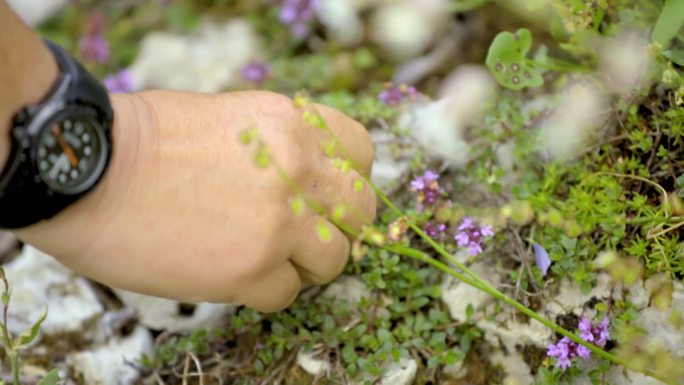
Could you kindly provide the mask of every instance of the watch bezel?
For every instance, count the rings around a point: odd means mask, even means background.
[[[111,150],[108,136],[106,131],[101,122],[96,111],[90,107],[77,105],[70,105],[59,110],[54,113],[48,118],[41,121],[40,127],[31,137],[30,152],[31,166],[33,170],[34,182],[43,184],[47,190],[48,194],[60,194],[70,196],[81,194],[91,189],[101,178],[106,170]],[[89,172],[89,176],[75,187],[69,188],[60,188],[49,181],[44,179],[39,167],[39,154],[40,142],[46,131],[50,129],[56,123],[61,124],[64,120],[81,121],[86,121],[92,126],[98,137],[99,153],[96,160],[97,164],[95,169]]]

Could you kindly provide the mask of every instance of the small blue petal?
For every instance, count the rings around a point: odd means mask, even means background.
[[[536,264],[541,271],[543,276],[546,276],[549,268],[552,262],[549,257],[547,251],[540,245],[536,243],[533,243],[533,247],[534,251]]]

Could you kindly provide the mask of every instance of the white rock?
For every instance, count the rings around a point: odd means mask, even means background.
[[[470,304],[476,310],[493,302],[492,298],[487,294],[480,290],[455,279],[448,275],[442,283],[442,291],[441,298],[448,308],[451,317],[455,320],[462,322],[467,322],[466,311],[467,308]],[[479,262],[471,266],[470,269],[481,277],[497,277],[493,268],[485,263]]]
[[[597,276],[596,285],[586,294],[581,291],[580,287],[569,279],[562,279],[561,286],[559,292],[556,297],[548,301],[545,308],[545,313],[550,314],[552,319],[556,316],[562,314],[573,313],[579,316],[583,314],[583,308],[586,303],[595,297],[600,300],[610,297],[611,293],[611,279],[608,274],[602,273]]]
[[[644,289],[644,283],[641,279],[636,282],[628,289],[627,296],[628,301],[632,302],[636,309],[640,310],[645,308],[648,306],[650,299],[649,293]]]
[[[43,22],[65,6],[66,6],[69,0],[7,0],[10,6],[29,26],[35,26]]]
[[[409,169],[409,163],[413,150],[403,151],[398,157],[393,154],[389,143],[394,138],[390,133],[380,130],[374,130],[370,132],[372,140],[375,144],[375,160],[373,166],[371,180],[382,189],[388,188],[394,182],[400,179]]]
[[[79,374],[83,376],[84,383],[88,384],[109,385],[128,385],[133,384],[139,379],[139,372],[126,362],[138,361],[143,354],[151,355],[153,348],[153,339],[150,331],[142,326],[138,326],[131,335],[121,339],[110,340],[107,344],[90,351],[79,352],[67,356],[67,363]]]
[[[316,358],[313,354],[300,351],[297,356],[296,363],[306,372],[312,376],[318,376],[330,371],[331,369],[331,365],[329,361]]]
[[[673,326],[669,319],[671,312],[676,310],[680,314],[684,314],[684,287],[681,282],[675,281],[673,285],[672,307],[664,311],[653,307],[649,307],[640,311],[635,323],[648,331],[648,337],[650,342],[656,342],[663,346],[672,353],[680,357],[684,357],[684,333]]]
[[[128,306],[136,310],[138,317],[140,323],[154,330],[179,331],[189,331],[200,328],[208,328],[217,327],[224,324],[229,315],[233,313],[235,309],[234,305],[217,304],[205,303],[193,304],[195,307],[191,315],[187,315],[181,314],[181,303],[177,301],[140,294],[118,289],[113,289],[118,297]]]
[[[477,322],[477,326],[485,332],[485,339],[493,345],[503,344],[508,351],[515,351],[516,345],[534,345],[538,347],[546,347],[554,332],[549,328],[534,320],[530,320],[529,323],[520,323],[510,319],[504,322],[483,320]]]
[[[320,0],[318,4],[317,14],[318,18],[327,29],[330,34],[336,41],[345,46],[349,46],[357,44],[362,40],[364,32],[364,26],[359,14],[360,9],[360,4],[353,1],[325,0]]]
[[[41,328],[42,332],[46,334],[52,334],[77,331],[82,330],[87,322],[103,312],[103,308],[90,284],[83,278],[78,276],[60,264],[52,257],[27,244],[19,256],[5,267],[5,271],[12,290],[8,323],[9,329],[12,333],[19,333],[31,326],[41,315],[46,305],[48,309],[48,315]]]
[[[501,351],[497,351],[489,357],[492,363],[501,365],[505,372],[503,385],[526,385],[534,383],[534,378],[531,374],[531,370],[520,354],[514,350],[509,354],[505,354]]]
[[[323,295],[331,297],[338,301],[345,301],[354,304],[360,301],[362,297],[370,298],[370,293],[364,282],[357,277],[344,275],[338,278],[325,289]]]
[[[240,72],[243,66],[253,58],[258,56],[258,38],[248,23],[240,18],[220,24],[204,21],[193,34],[188,36],[180,36],[165,32],[151,32],[142,41],[139,55],[129,69],[137,89],[152,88],[161,88],[202,92],[218,92],[241,81]]]
[[[393,80],[396,84],[416,84],[432,73],[447,61],[453,60],[453,57],[459,52],[459,48],[462,46],[466,36],[467,26],[455,22],[451,28],[450,33],[444,35],[441,39],[430,52],[410,60],[398,66],[394,75]]]
[[[493,78],[485,68],[481,66],[468,65],[460,67],[447,79],[440,93],[441,99],[418,106],[400,117],[399,126],[409,128],[418,142],[432,154],[437,155],[450,162],[451,166],[459,166],[465,163],[470,153],[470,147],[465,138],[465,129],[477,118],[489,101],[495,94],[495,84]]]
[[[632,91],[639,86],[642,86],[649,70],[653,65],[653,56],[649,48],[650,40],[647,33],[630,31],[621,33],[617,36],[603,41],[601,48],[596,51],[600,53],[601,69],[607,77],[606,85],[613,91],[619,93],[627,93]]]
[[[552,159],[566,159],[575,155],[580,151],[584,151],[591,136],[596,133],[596,128],[601,127],[606,118],[604,111],[607,104],[606,94],[589,80],[569,84],[554,113],[542,125],[540,129],[540,137],[542,150],[546,156]]]
[[[417,363],[412,359],[401,358],[398,363],[392,361],[387,365],[385,374],[381,377],[380,382],[381,385],[408,385],[412,384],[417,372]]]
[[[391,2],[376,9],[372,18],[372,39],[387,50],[391,54],[397,57],[404,58],[415,56],[422,52],[434,39],[438,30],[448,21],[449,12],[447,12],[448,2],[443,0],[409,0],[397,2]]]

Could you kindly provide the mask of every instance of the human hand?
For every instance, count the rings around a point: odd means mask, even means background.
[[[355,189],[363,178],[355,169],[344,172],[325,156],[320,144],[326,133],[308,125],[290,99],[273,93],[253,91],[213,95],[166,91],[149,91],[132,95],[112,95],[115,112],[113,157],[108,172],[94,191],[50,220],[16,231],[22,239],[53,255],[70,268],[95,280],[111,286],[152,295],[188,301],[203,301],[243,304],[262,311],[276,311],[290,304],[296,297],[303,283],[327,283],[341,273],[346,263],[350,248],[349,236],[310,208],[297,216],[289,204],[296,195],[274,167],[258,168],[254,161],[254,149],[239,142],[241,133],[255,128],[271,154],[289,177],[313,200],[320,203],[329,213],[341,203],[349,207],[343,221],[356,231],[374,218],[376,203],[372,189],[364,183],[363,191]],[[369,174],[373,157],[372,145],[365,128],[341,113],[323,106],[315,106],[362,173]],[[320,225],[328,228],[330,237],[326,240],[319,236]]]

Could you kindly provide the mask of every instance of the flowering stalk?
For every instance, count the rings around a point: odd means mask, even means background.
[[[462,271],[457,271],[422,251],[409,247],[396,244],[389,245],[385,243],[376,242],[372,239],[365,239],[368,243],[383,248],[388,251],[424,262],[497,299],[513,307],[517,310],[592,352],[598,356],[614,363],[649,376],[670,385],[678,385],[673,381],[663,376],[654,370],[641,368],[618,356],[608,352],[553,322],[499,291],[455,258],[420,228],[379,189],[367,176],[362,176],[380,199],[400,217],[406,218],[406,224],[440,255],[460,269]],[[312,107],[313,112],[306,110],[304,116],[313,123],[314,127],[322,129],[334,138],[333,134],[324,119]],[[289,178],[282,168],[277,167],[280,174],[297,193],[303,191]],[[358,237],[358,232],[352,231],[342,222],[333,218],[333,223],[346,232]],[[302,107],[308,104],[306,98],[295,98],[295,105]],[[321,206],[307,198],[307,204],[313,204],[319,212]],[[343,156],[348,156],[345,148],[339,148]]]
[[[602,349],[598,346],[584,340],[579,336],[551,321],[504,294],[492,286],[453,257],[442,247],[411,221],[407,220],[408,225],[439,254],[457,266],[463,273],[451,268],[445,264],[414,248],[398,245],[386,245],[381,247],[391,252],[409,257],[426,263],[445,273],[450,275],[473,287],[479,289],[493,297],[513,307],[517,310],[541,323],[556,332],[568,338],[579,345],[583,346],[600,357],[629,369],[640,372],[670,385],[676,385],[676,383],[662,376],[658,373],[650,369],[644,369],[637,367],[626,360]],[[389,199],[370,179],[366,178],[367,182],[371,185],[380,199],[389,207],[401,215],[404,215],[402,211],[392,203]]]

